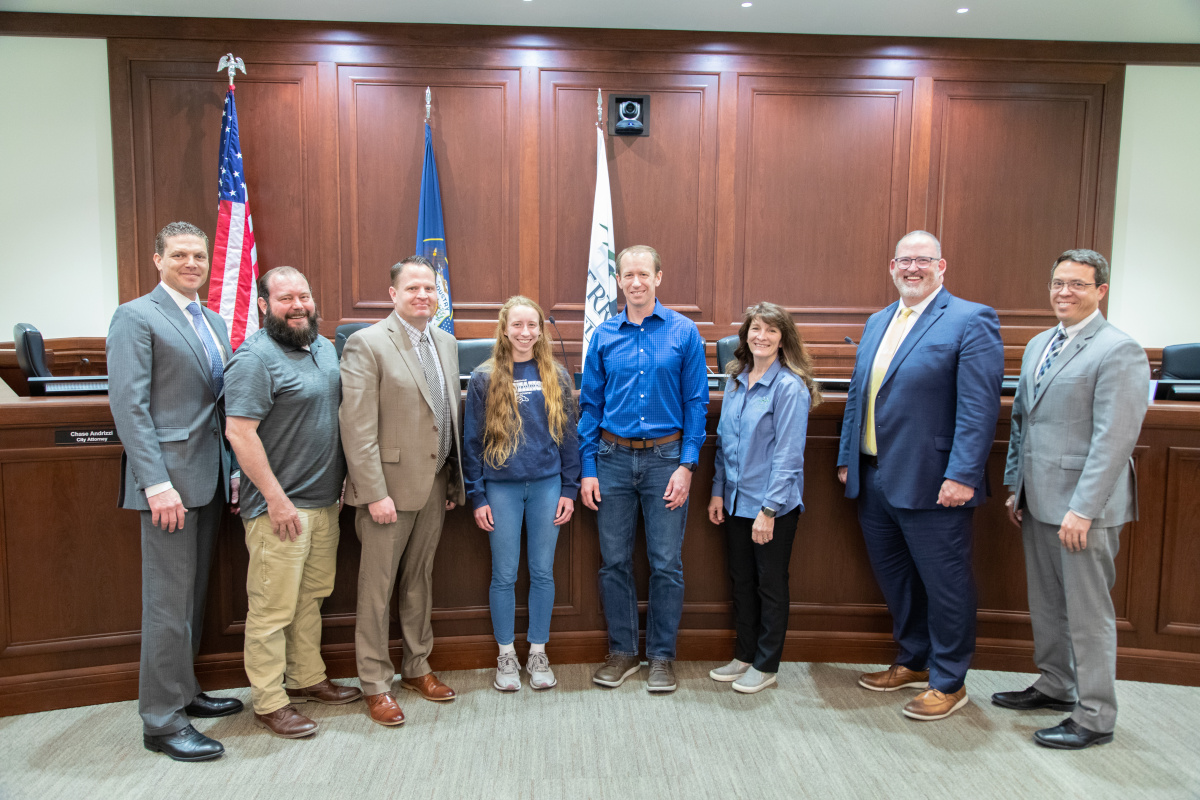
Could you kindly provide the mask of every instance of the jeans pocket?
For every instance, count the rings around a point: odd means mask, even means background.
[[[607,456],[613,453],[617,445],[602,438],[598,443],[597,454],[599,456]]]
[[[677,440],[660,445],[656,445],[654,449],[657,456],[664,460],[678,462],[681,457],[682,439]]]

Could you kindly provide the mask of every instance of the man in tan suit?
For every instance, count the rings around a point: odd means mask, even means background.
[[[388,650],[389,602],[399,570],[402,646],[401,685],[432,701],[453,701],[455,693],[433,675],[427,660],[433,645],[431,622],[431,582],[432,564],[446,511],[465,501],[459,447],[459,381],[457,347],[454,337],[429,323],[437,308],[435,273],[429,261],[414,255],[392,267],[390,293],[396,312],[348,338],[341,359],[342,401],[338,415],[349,475],[345,501],[357,507],[356,532],[362,544],[358,589],[356,636],[357,669],[372,721],[385,725],[401,725],[405,718],[391,691],[395,672]]]

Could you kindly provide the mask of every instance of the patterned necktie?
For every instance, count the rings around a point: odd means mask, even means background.
[[[425,330],[419,340],[419,353],[422,366],[430,393],[434,399],[439,435],[439,442],[435,473],[440,472],[446,461],[450,448],[450,407],[445,383],[438,380],[437,370],[434,361],[434,356],[429,340],[429,331]],[[436,390],[440,385],[440,393]]]
[[[881,345],[872,369],[868,397],[867,416],[863,439],[863,448],[871,455],[877,455],[878,451],[875,433],[875,407],[877,394],[906,327],[907,320],[912,313],[912,308],[904,307],[897,318],[890,326]]]
[[[1065,330],[1060,327],[1054,339],[1051,344],[1049,351],[1038,370],[1035,380],[1034,389],[1034,396],[1036,396],[1040,388],[1040,383],[1044,375],[1045,375],[1065,344],[1067,337]]]
[[[220,396],[223,386],[223,364],[220,351],[209,330],[203,318],[201,309],[198,303],[193,301],[186,307],[192,318],[192,324],[209,357],[211,373],[216,389],[216,394]]]

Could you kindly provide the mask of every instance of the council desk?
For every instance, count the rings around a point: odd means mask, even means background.
[[[121,448],[110,436],[113,425],[106,398],[0,400],[0,716],[129,699],[136,697],[140,628],[140,534],[137,513],[116,508]],[[1118,678],[1200,685],[1200,526],[1200,404],[1155,402],[1149,409],[1135,453],[1141,517],[1123,530],[1114,595],[1118,629]],[[791,563],[791,613],[785,660],[891,663],[891,620],[868,563],[852,502],[845,499],[835,474],[843,396],[834,394],[811,415],[805,458],[805,503]],[[1004,514],[1003,471],[1012,398],[1006,398],[988,466],[993,498],[976,512],[974,561],[979,588],[977,668],[1033,671],[1021,535]],[[435,670],[493,667],[495,651],[488,608],[490,554],[487,535],[476,528],[470,511],[460,508],[448,514],[435,565],[433,625],[437,639],[431,662]],[[713,467],[714,435],[723,397],[714,392],[708,411],[708,438],[694,479],[683,553],[686,588],[678,651],[680,660],[727,661],[733,653],[732,610],[722,531],[705,518]],[[556,602],[549,650],[554,663],[600,662],[608,647],[597,587],[599,559],[594,513],[580,505],[560,534],[555,566]],[[206,689],[247,686],[242,660],[247,555],[239,520],[230,514],[220,530],[197,674]],[[359,545],[353,533],[353,509],[343,509],[336,589],[324,605],[323,652],[331,677],[354,676],[353,634]],[[638,578],[644,598],[647,576],[643,548],[639,543]],[[529,583],[523,569],[516,594],[523,599]],[[519,604],[517,628],[520,648],[525,609]],[[393,660],[399,661],[398,629],[393,625]]]

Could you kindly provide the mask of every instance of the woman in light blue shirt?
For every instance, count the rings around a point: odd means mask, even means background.
[[[711,522],[725,525],[736,621],[735,660],[709,672],[714,681],[731,682],[738,692],[755,693],[776,682],[789,616],[788,568],[799,515],[802,511],[803,459],[809,410],[821,402],[820,388],[813,378],[812,361],[788,312],[781,307],[764,301],[746,310],[733,360],[724,369],[731,377],[726,387],[718,429],[714,479],[708,511]]]

